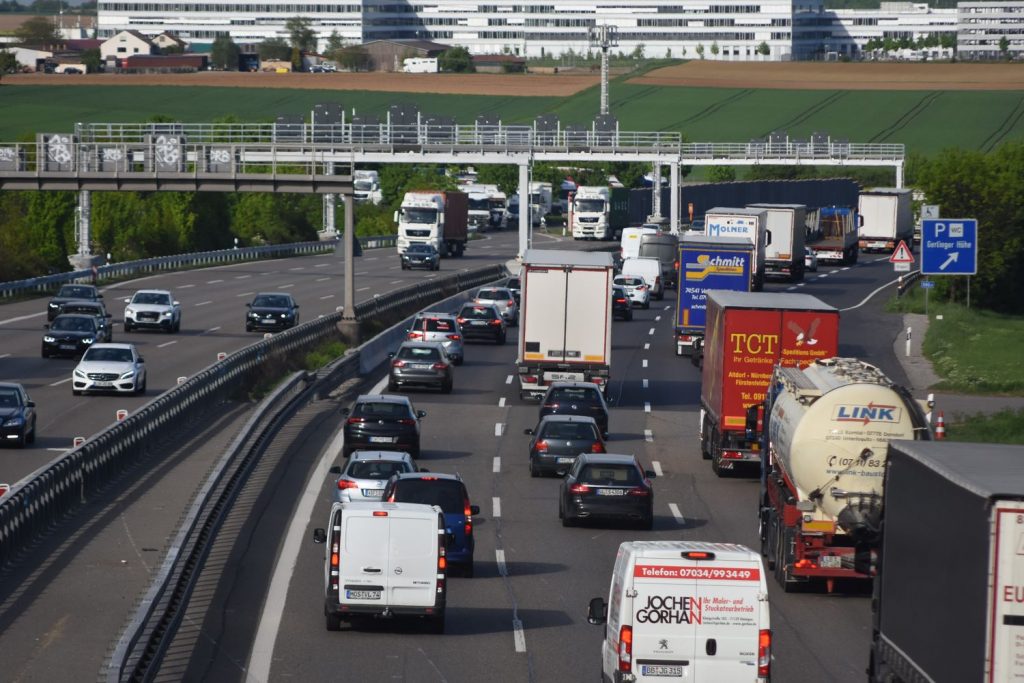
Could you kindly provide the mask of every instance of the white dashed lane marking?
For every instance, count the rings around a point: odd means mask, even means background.
[[[163,348],[177,343],[177,341],[176,340],[172,340],[158,345],[157,348]]]
[[[186,285],[181,285],[176,289],[182,289],[191,288],[195,286],[194,284],[184,284]]]
[[[645,343],[644,346],[644,350],[649,350],[650,348],[650,343]]]
[[[207,284],[216,284],[224,282],[224,280],[220,279],[217,279],[213,280],[207,281]]]
[[[372,287],[366,287],[358,288],[357,287],[356,292],[360,292],[369,290]]]
[[[54,387],[59,386],[66,383],[71,381],[73,379],[70,377],[67,378],[50,384],[47,386]]]
[[[655,327],[654,329],[653,327],[649,329],[649,335],[653,335],[655,332]]]
[[[333,294],[328,295],[322,296],[321,295],[320,300],[324,300],[332,298],[336,295]]]
[[[243,292],[236,295],[238,297],[243,297],[250,296],[254,294],[254,292]]]
[[[294,283],[291,283],[287,284],[279,285],[279,289],[284,289],[294,287]]]
[[[326,267],[330,265],[329,263],[323,263],[319,264],[317,264],[314,266],[318,268],[325,267]]]
[[[331,279],[330,277],[325,277],[321,278],[317,278],[316,281],[318,282],[322,282],[327,281]]]
[[[652,467],[655,473],[659,477],[665,476],[664,475],[660,461],[652,461]]]
[[[251,275],[242,275],[238,276],[235,276],[235,279],[247,279],[251,277]]]
[[[642,362],[642,367],[647,368],[648,366],[648,361],[647,359],[643,359]]]
[[[196,307],[208,305],[212,303],[212,301],[204,301],[195,304]]]
[[[506,403],[506,398],[502,396],[499,400],[498,405],[500,407],[505,407]]]
[[[651,411],[651,406],[650,402],[645,402],[644,405],[644,412],[646,413],[650,413]]]
[[[496,518],[501,518],[501,504],[500,497],[492,497],[492,516]]]
[[[493,473],[497,473],[501,471],[501,460],[500,456],[496,456],[493,458],[492,471]]]
[[[495,436],[499,437],[502,436],[504,429],[504,424],[502,423],[496,423],[495,426]]]
[[[655,317],[655,322],[657,322],[661,320],[661,316],[659,315]]]
[[[221,327],[220,326],[216,326],[204,331],[204,332],[200,333],[200,336],[215,332],[221,329]]]
[[[522,621],[518,619],[514,619],[513,622],[515,649],[517,653],[525,653],[526,649],[525,634]]]
[[[642,385],[644,389],[649,388],[649,381],[646,377],[642,381]]]
[[[509,385],[511,384],[513,380],[513,376],[512,375],[508,375],[506,378],[505,382],[508,386]]]
[[[654,438],[653,437],[653,433],[651,429],[645,429],[644,431],[645,441],[648,442],[653,442]]]
[[[685,517],[684,517],[677,504],[673,503],[669,503],[669,507],[677,523],[681,525],[685,525],[686,523]]]

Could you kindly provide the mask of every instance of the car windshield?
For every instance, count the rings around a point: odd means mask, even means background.
[[[373,181],[363,179],[358,181],[358,179],[354,181],[354,189],[362,191],[368,191],[372,190]]]
[[[57,295],[59,297],[64,298],[95,299],[93,290],[89,287],[83,286],[66,285],[61,287]]]
[[[404,360],[431,362],[441,361],[440,353],[437,348],[429,347],[424,347],[404,346],[398,351],[397,358]]]
[[[138,292],[133,298],[132,303],[138,304],[161,305],[171,305],[171,299],[168,294],[148,292]]]
[[[614,283],[619,285],[633,287],[639,286],[645,283],[641,278],[631,277],[619,277],[614,280]]]
[[[368,401],[357,404],[351,414],[356,417],[377,417],[406,418],[411,417],[407,404],[378,401]]]
[[[489,210],[489,200],[486,198],[478,199],[470,198],[468,201],[470,211],[471,210],[475,210],[480,211]]]
[[[255,307],[278,308],[286,308],[290,305],[287,297],[275,295],[268,295],[264,296],[257,296],[251,305]]]
[[[434,251],[433,247],[428,245],[410,245],[407,250],[407,253],[426,254],[432,254]]]
[[[345,476],[355,479],[386,480],[395,474],[411,472],[412,470],[406,462],[400,461],[376,460],[352,460],[345,472]]]
[[[494,319],[496,316],[494,309],[488,306],[479,306],[475,307],[467,307],[462,310],[459,317],[474,319]]]
[[[484,301],[503,301],[511,298],[511,293],[505,289],[492,289],[490,290],[480,290],[478,293],[476,299]]]
[[[446,333],[455,331],[455,321],[450,319],[440,318],[420,318],[414,324],[412,330]]]
[[[613,286],[612,291],[613,295],[619,297],[625,296],[626,292],[623,286]]]
[[[415,503],[439,506],[445,514],[460,514],[464,513],[463,486],[458,480],[446,479],[415,478],[401,480],[397,482],[393,496],[395,502]]]
[[[576,403],[599,404],[600,400],[596,391],[589,388],[564,387],[552,389],[548,397],[547,403]]]
[[[19,392],[13,389],[0,389],[0,407],[7,408],[20,407],[21,403]]]
[[[94,362],[119,362],[128,363],[132,362],[133,358],[131,350],[123,348],[107,348],[95,347],[87,350],[82,360]]]
[[[623,486],[628,485],[635,486],[642,482],[640,474],[636,467],[628,464],[590,464],[583,467],[577,479],[583,483],[597,485],[616,485]]]
[[[95,331],[95,324],[92,318],[80,317],[57,317],[50,325],[50,331],[62,331],[91,332]]]
[[[540,436],[545,439],[568,440],[576,440],[597,439],[596,429],[595,425],[587,422],[551,422],[544,427]]]

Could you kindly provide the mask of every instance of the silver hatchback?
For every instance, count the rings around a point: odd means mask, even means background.
[[[334,497],[335,502],[344,503],[356,501],[380,501],[385,487],[391,476],[395,474],[415,472],[416,467],[409,453],[394,451],[357,451],[352,453],[344,467],[335,466],[330,469],[330,473],[337,476]]]
[[[513,294],[508,288],[502,287],[486,287],[480,289],[477,293],[474,299],[474,303],[486,305],[489,304],[495,306],[507,324],[514,326],[518,325],[519,314],[518,307]]]
[[[455,315],[451,313],[426,311],[417,314],[407,333],[407,339],[411,341],[434,342],[442,344],[448,357],[457,365],[462,365],[464,361],[464,351],[462,331]]]

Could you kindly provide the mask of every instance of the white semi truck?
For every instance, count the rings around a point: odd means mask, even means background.
[[[395,212],[394,219],[398,225],[396,245],[399,255],[403,255],[411,244],[431,244],[443,256],[462,256],[465,248],[468,236],[468,208],[467,195],[461,192],[445,191],[417,191],[405,193],[400,209]]]
[[[544,223],[544,218],[552,212],[553,202],[553,192],[551,183],[543,182],[530,182],[530,201],[532,225],[539,226]]]
[[[865,252],[879,251],[892,253],[902,240],[911,245],[913,239],[914,225],[912,210],[912,190],[905,188],[874,188],[859,194],[859,250]]]
[[[767,229],[771,235],[771,241],[765,246],[765,274],[787,277],[791,282],[800,282],[804,280],[806,223],[807,207],[801,204],[765,204],[750,204],[747,208],[762,209],[767,212]]]
[[[764,282],[766,269],[766,250],[772,239],[771,233],[768,229],[767,211],[765,209],[716,207],[706,211],[704,234],[710,237],[735,237],[749,239],[754,247],[754,258],[751,268],[751,291],[762,291]]]
[[[520,273],[521,283],[521,306],[517,366],[521,399],[540,399],[553,381],[584,381],[597,383],[606,392],[610,375],[611,345],[611,288],[614,275],[611,253],[529,249],[525,252]]]
[[[490,201],[492,193],[497,192],[497,187],[493,185],[477,185],[464,185],[460,189],[468,195],[468,220],[469,230],[483,232],[489,227],[491,220],[491,206]]]
[[[356,202],[369,202],[375,204],[380,204],[382,197],[379,175],[376,170],[356,170],[353,175],[353,195]]]
[[[887,448],[891,439],[930,440],[932,434],[922,406],[903,388],[896,385],[874,366],[853,358],[830,358],[816,361],[805,368],[776,366],[762,407],[754,404],[747,412],[747,430],[754,433],[762,422],[762,481],[759,513],[762,550],[776,578],[786,591],[813,580],[824,581],[831,592],[835,579],[870,579],[869,575],[857,569],[871,554],[878,539]]]

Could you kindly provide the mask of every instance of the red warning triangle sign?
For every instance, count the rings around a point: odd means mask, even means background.
[[[906,242],[901,240],[899,244],[891,256],[889,261],[893,263],[913,263],[915,260],[913,255]]]

